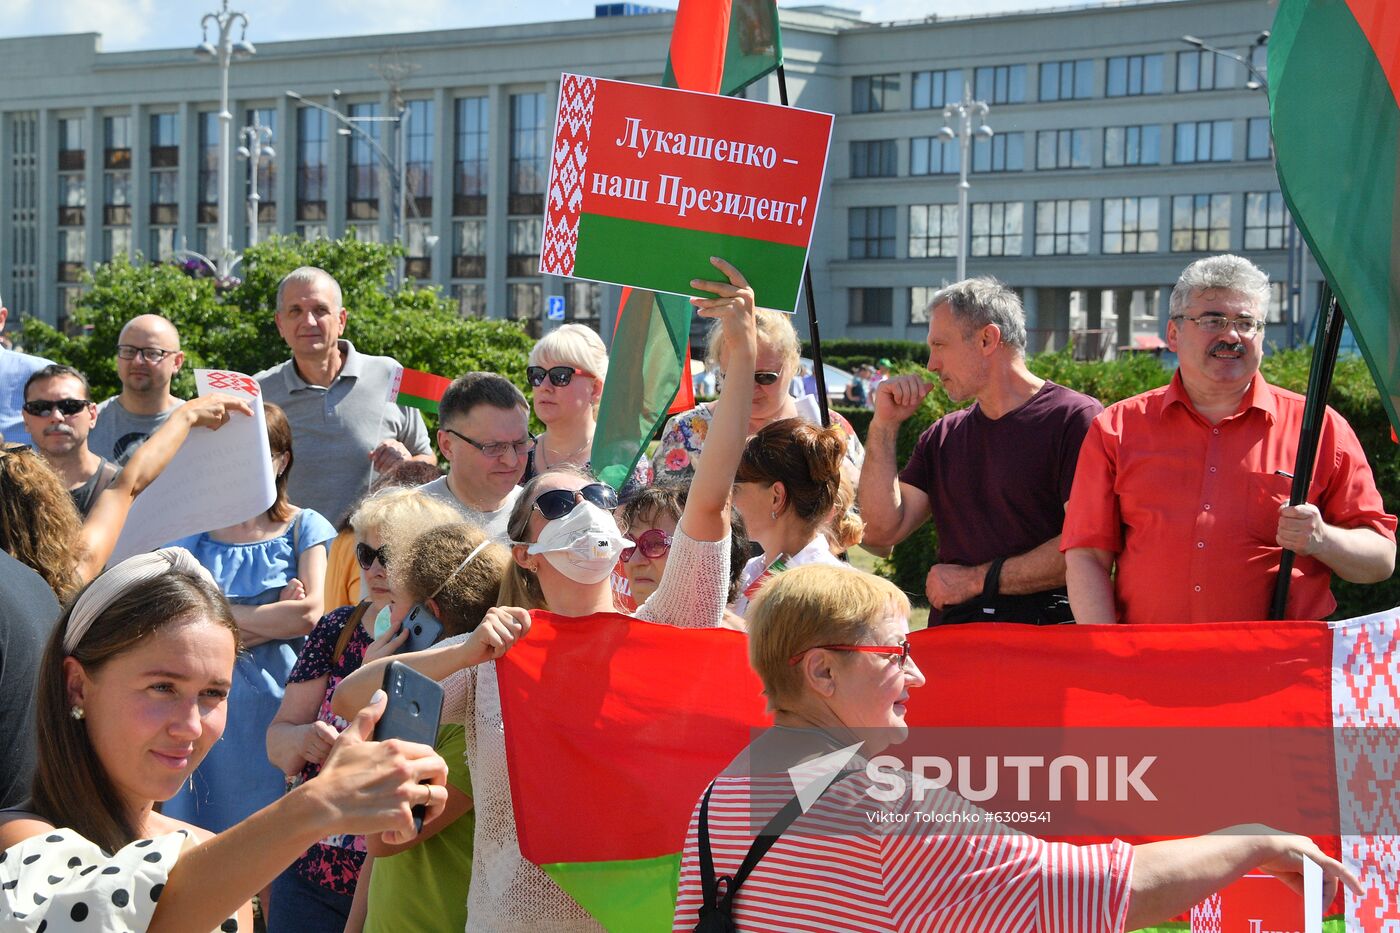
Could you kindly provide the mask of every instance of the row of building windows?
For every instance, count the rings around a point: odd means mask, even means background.
[[[1234,123],[1230,120],[1210,120],[1174,124],[1172,162],[1180,164],[1233,161],[1234,151]],[[1158,125],[1104,127],[1102,135],[1102,166],[1107,167],[1163,165],[1162,139],[1164,126]],[[1034,169],[1041,170],[1092,168],[1092,129],[1055,129],[1034,132]],[[1027,132],[1014,131],[972,140],[970,172],[977,173],[1018,172],[1027,169]],[[909,176],[960,173],[961,151],[959,142],[934,135],[909,139]],[[850,143],[850,178],[896,177],[898,173],[898,139],[855,140]],[[1267,160],[1271,157],[1268,118],[1247,119],[1246,160]]]
[[[180,144],[177,113],[149,114],[149,243],[134,245],[130,235],[132,196],[132,117],[126,114],[103,116],[103,260],[141,248],[150,259],[168,259],[177,247]],[[548,171],[550,126],[543,92],[511,94],[510,155],[508,214],[529,216],[509,220],[509,275],[534,274]],[[385,147],[385,119],[377,102],[350,104],[346,116],[353,126],[346,159],[346,216],[348,229],[364,239],[377,239],[385,167],[378,150]],[[404,186],[410,201],[404,239],[412,274],[422,278],[431,275],[428,253],[433,184],[434,110],[429,100],[408,100],[404,120]],[[78,281],[86,254],[86,120],[77,116],[58,120],[58,156],[60,281]],[[295,219],[297,232],[312,238],[326,235],[331,116],[321,110],[302,106],[295,116]],[[486,216],[489,172],[489,102],[485,96],[455,99],[456,128],[452,212],[453,217]],[[197,223],[205,225],[218,223],[218,169],[221,127],[215,111],[197,115]],[[457,221],[454,231],[454,277],[485,277],[484,221]],[[275,160],[259,161],[257,222],[261,232],[273,232],[277,219]],[[247,125],[268,126],[277,145],[276,110],[257,107],[246,112]],[[197,231],[196,248],[207,253],[211,232],[203,225]]]
[[[1034,230],[1027,232],[1023,202],[984,202],[970,205],[968,254],[975,257],[1024,255],[1029,244],[1033,255],[1080,255],[1089,254],[1091,199],[1059,199],[1034,202]],[[1170,196],[1169,250],[1173,252],[1229,250],[1231,194],[1200,194]],[[1103,198],[1100,252],[1107,254],[1152,253],[1161,251],[1162,197]],[[958,209],[954,204],[909,205],[906,258],[956,257],[958,248]],[[851,208],[848,214],[848,257],[857,260],[898,258],[895,206]],[[1250,250],[1283,249],[1290,218],[1280,192],[1245,193],[1243,249]]]
[[[1094,59],[1085,58],[1041,63],[1035,66],[1012,64],[921,71],[910,73],[910,109],[939,109],[962,99],[966,89],[974,98],[996,105],[1027,103],[1030,76],[1035,75],[1038,102],[1092,99],[1096,94]],[[1168,52],[1107,57],[1103,95],[1109,98],[1166,94]],[[1238,80],[1238,67],[1231,63],[1217,63],[1218,55],[1200,50],[1175,52],[1175,92],[1184,93],[1232,88]],[[889,73],[857,76],[852,79],[851,111],[858,114],[899,110],[902,74]],[[1262,75],[1266,71],[1266,48],[1254,45],[1247,52],[1250,65]]]

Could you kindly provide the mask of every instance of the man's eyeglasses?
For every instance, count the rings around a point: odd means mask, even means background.
[[[768,371],[755,371],[754,376],[754,381],[757,385],[764,386],[770,386],[776,383],[782,375],[778,372]],[[725,373],[720,373],[722,379]]]
[[[460,439],[478,450],[485,455],[492,458],[502,458],[512,449],[518,457],[523,457],[536,447],[536,438],[528,433],[525,440],[513,442],[499,442],[483,444],[469,438],[457,431],[450,428],[442,428],[442,430]]]
[[[654,528],[646,531],[635,538],[635,546],[626,548],[620,553],[620,560],[624,563],[630,563],[636,552],[640,551],[647,559],[656,560],[666,555],[670,550],[672,543],[672,537],[659,529]]]
[[[367,570],[377,560],[382,568],[387,569],[388,553],[388,546],[384,545],[377,549],[371,548],[366,543],[357,543],[355,550],[356,560],[362,570]]]
[[[1240,317],[1230,318],[1223,314],[1207,313],[1194,317],[1190,317],[1183,315],[1176,315],[1173,319],[1189,321],[1194,324],[1204,332],[1214,334],[1223,332],[1233,327],[1241,337],[1249,338],[1262,328],[1264,322],[1254,317]]]
[[[35,417],[47,417],[56,407],[63,417],[70,417],[84,411],[91,405],[90,401],[83,399],[64,398],[66,399],[36,399],[25,402],[22,407],[25,412]]]
[[[528,366],[526,372],[527,380],[532,387],[540,387],[547,377],[553,386],[562,388],[569,385],[575,375],[593,377],[593,374],[568,366],[557,366],[547,369],[537,366]]]
[[[172,351],[155,347],[138,347],[131,345],[124,345],[118,344],[116,351],[118,358],[128,361],[135,360],[139,355],[143,361],[149,364],[154,365],[159,363],[168,356],[179,351]]]
[[[533,503],[533,508],[538,509],[547,520],[555,520],[568,515],[579,501],[587,501],[603,509],[611,511],[619,505],[616,491],[609,485],[602,483],[592,483],[577,490],[563,489],[554,489],[540,494]]]
[[[880,654],[898,658],[898,664],[901,670],[905,669],[910,656],[910,642],[906,640],[897,645],[890,646],[884,645],[827,645],[813,646],[794,655],[789,659],[789,665],[794,666],[798,664],[804,655],[813,650],[826,650]]]

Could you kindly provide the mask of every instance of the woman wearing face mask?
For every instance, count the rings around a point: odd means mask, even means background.
[[[813,396],[795,399],[788,392],[788,387],[799,367],[799,342],[789,314],[760,308],[756,313],[757,345],[756,369],[751,382],[752,402],[746,434],[752,437],[768,424],[787,418],[800,417],[812,423],[819,423],[819,409]],[[688,411],[674,416],[667,422],[652,465],[656,478],[683,478],[692,474],[706,444],[714,412],[711,405],[703,403]],[[831,421],[843,429],[847,444],[846,457],[853,478],[858,478],[864,452],[854,428],[838,413],[831,411]],[[706,362],[717,367],[726,383],[733,374],[720,328],[711,328],[707,347]]]
[[[838,500],[846,438],[838,427],[822,429],[799,419],[786,419],[766,426],[746,444],[736,476],[733,505],[744,520],[751,537],[763,547],[763,554],[752,559],[744,569],[733,611],[744,617],[750,599],[774,575],[795,566],[813,563],[841,566],[823,529],[828,528]]]
[[[601,929],[591,916],[537,867],[520,856],[510,796],[503,727],[494,660],[529,629],[533,612],[548,611],[555,622],[615,611],[609,576],[623,548],[633,543],[622,536],[611,512],[618,502],[612,489],[577,471],[548,471],[524,488],[509,521],[514,560],[501,589],[501,607],[491,610],[472,635],[399,659],[445,683],[444,722],[464,722],[477,818],[473,870],[469,892],[467,930],[555,933]],[[737,269],[717,258],[713,263],[730,278],[728,283],[696,281],[691,285],[720,297],[692,300],[701,315],[718,319],[723,332],[732,379],[716,406],[707,457],[697,471],[673,539],[667,574],[655,592],[635,613],[640,619],[683,627],[720,626],[728,589],[729,526],[727,500],[749,416],[755,348],[753,293]],[[348,711],[381,681],[384,661],[368,664],[341,684],[333,708]]]
[[[356,557],[367,585],[368,599],[355,606],[342,606],[323,617],[307,638],[290,673],[281,705],[266,733],[267,758],[296,784],[315,778],[341,730],[349,723],[331,712],[330,701],[337,684],[365,662],[392,655],[407,637],[407,630],[389,622],[391,593],[386,566],[387,556],[432,527],[458,522],[458,512],[444,502],[406,488],[389,488],[365,499],[349,520],[356,535]],[[268,927],[270,933],[337,933],[345,927],[367,846],[363,836],[335,836],[314,844],[274,883]],[[398,615],[406,614],[410,606],[404,605]],[[405,544],[390,547],[389,540]]]

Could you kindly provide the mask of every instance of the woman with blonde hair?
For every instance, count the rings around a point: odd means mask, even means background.
[[[467,760],[466,726],[458,723],[441,724],[434,748],[448,764],[447,802],[442,814],[411,841],[396,845],[379,836],[367,837],[368,857],[357,888],[356,907],[345,933],[391,933],[398,930],[463,930],[467,915],[465,891],[472,873],[475,818],[472,785]],[[443,638],[471,633],[494,605],[501,580],[511,558],[508,549],[489,542],[482,530],[470,522],[439,526],[416,538],[403,561],[396,561],[391,575],[395,597],[410,605],[422,605],[443,623]]]
[[[619,501],[611,488],[572,468],[546,471],[525,486],[508,521],[513,553],[497,604],[470,636],[449,640],[428,651],[399,656],[400,660],[445,683],[444,721],[465,724],[476,817],[474,860],[468,898],[468,931],[595,931],[602,928],[537,866],[521,858],[512,807],[503,722],[494,660],[529,629],[535,612],[548,611],[553,619],[583,626],[595,615],[616,612],[610,577],[621,550],[633,543],[622,535],[612,513]],[[751,402],[750,383],[754,357],[753,291],[733,265],[715,260],[729,282],[692,281],[692,286],[719,296],[692,300],[701,315],[722,321],[731,372],[738,377],[721,395],[714,418],[709,455],[695,475],[676,530],[665,576],[654,593],[636,610],[635,618],[680,627],[719,627],[730,583],[727,571],[730,535],[727,503]],[[385,661],[366,665],[340,685],[334,703],[337,710],[351,711],[380,680]],[[606,677],[606,671],[580,671],[574,677]]]
[[[813,423],[819,422],[819,411],[814,397],[795,398],[787,391],[800,365],[800,344],[789,314],[761,308],[755,314],[758,344],[757,364],[753,375],[752,400],[747,435],[752,437],[767,425],[780,420],[798,417]],[[703,449],[713,415],[713,405],[702,403],[690,410],[676,415],[668,420],[652,462],[654,477],[678,478],[691,475]],[[842,429],[847,445],[846,457],[853,475],[858,477],[864,453],[855,430],[844,417],[832,410],[831,421]],[[712,327],[707,342],[706,361],[724,376],[728,370],[725,343],[719,328]]]
[[[395,653],[409,634],[398,624],[410,606],[400,605],[391,624],[390,607],[395,595],[389,581],[388,564],[413,559],[411,544],[431,528],[459,521],[458,512],[446,503],[412,489],[389,487],[365,498],[348,521],[356,537],[355,554],[367,587],[368,597],[356,606],[342,606],[323,616],[309,634],[287,678],[285,692],[265,736],[267,759],[287,776],[288,783],[303,783],[316,777],[337,736],[349,723],[331,712],[331,698],[338,683],[366,662]],[[285,930],[297,933],[340,932],[349,916],[367,846],[363,836],[337,836],[314,844],[274,883],[268,929],[274,933]]]
[[[926,683],[910,652],[907,597],[890,582],[852,569],[808,566],[778,576],[758,594],[747,616],[750,664],[762,682],[774,723],[717,776],[698,801],[685,838],[673,929],[855,929],[889,933],[908,931],[1016,930],[1031,933],[1117,933],[1165,922],[1256,866],[1300,889],[1304,855],[1319,864],[1332,887],[1322,902],[1330,903],[1337,879],[1359,892],[1357,877],[1305,837],[1285,835],[1263,827],[1240,827],[1213,835],[1132,846],[1121,841],[1087,846],[1048,842],[1015,832],[947,789],[907,791],[916,781],[902,773],[904,793],[888,794],[889,766],[870,762],[908,736],[905,714],[910,692]],[[816,800],[794,798],[794,775],[809,767],[827,781]],[[833,779],[829,762],[836,752],[844,763]]]

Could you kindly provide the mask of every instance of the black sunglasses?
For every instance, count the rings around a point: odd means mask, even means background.
[[[547,520],[556,520],[569,514],[578,502],[585,500],[603,509],[610,511],[618,507],[618,499],[616,491],[609,485],[602,483],[593,483],[576,490],[560,489],[550,490],[539,495],[533,503],[533,508],[538,509]]]
[[[357,562],[362,569],[367,570],[374,561],[378,560],[381,566],[387,569],[388,553],[388,546],[384,545],[377,549],[370,548],[366,543],[356,543],[355,554]]]
[[[781,375],[779,372],[767,371],[755,371],[754,376],[754,381],[757,385],[764,386],[770,386],[777,382]],[[722,379],[725,373],[720,373]]]
[[[91,404],[88,400],[82,399],[65,398],[56,400],[36,399],[25,402],[22,407],[25,412],[36,417],[47,417],[56,407],[63,416],[68,417],[75,415],[83,411]]]
[[[532,387],[540,387],[547,377],[552,385],[556,387],[564,387],[570,384],[574,375],[591,376],[593,375],[573,367],[560,365],[547,369],[537,366],[529,366],[526,371],[527,380]]]

